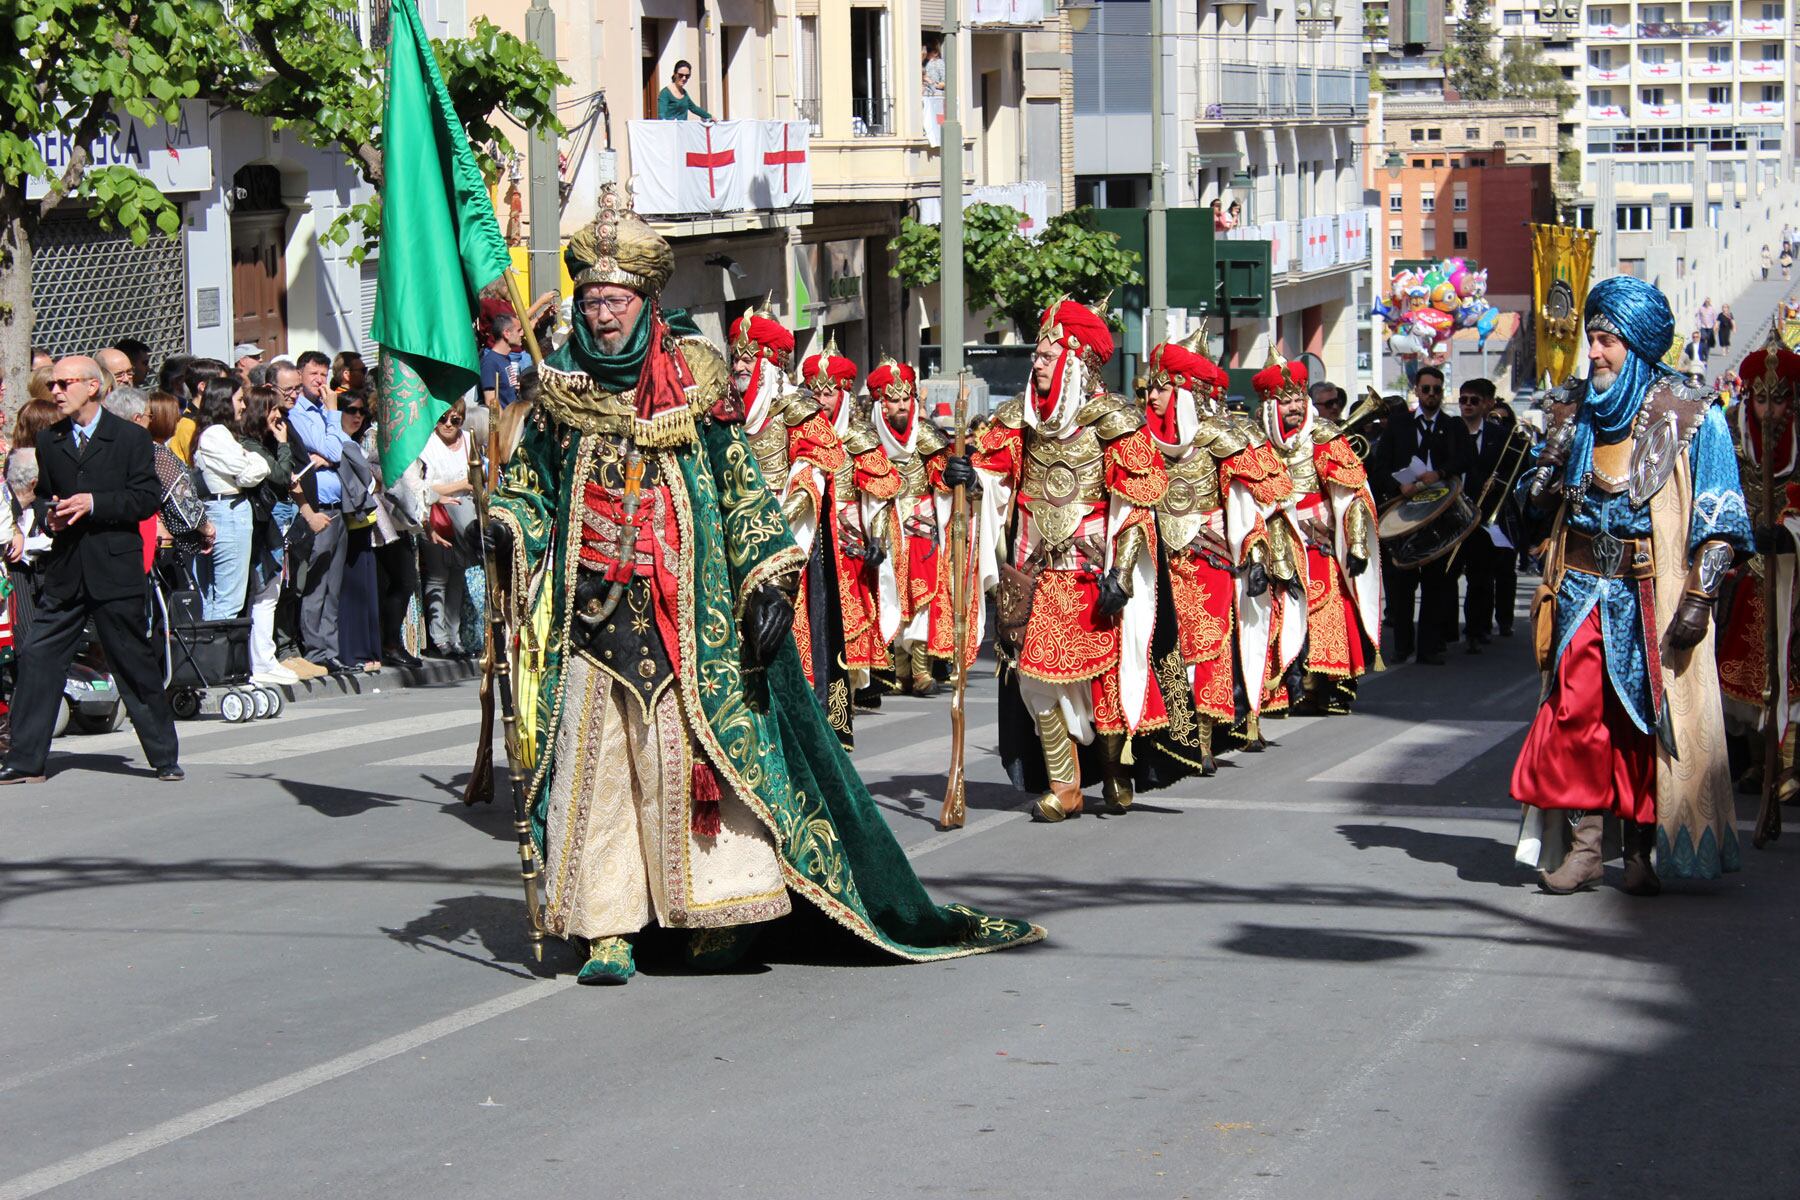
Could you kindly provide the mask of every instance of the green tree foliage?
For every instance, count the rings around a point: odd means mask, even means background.
[[[1491,52],[1493,32],[1489,18],[1490,0],[1464,0],[1452,43],[1445,50],[1442,57],[1447,79],[1464,100],[1491,100],[1501,97],[1500,69]]]
[[[1521,36],[1506,43],[1500,70],[1501,95],[1506,98],[1551,99],[1558,101],[1561,111],[1566,111],[1575,99],[1575,91],[1564,77],[1560,67],[1546,59],[1539,44]]]
[[[1094,228],[1091,208],[1074,209],[1051,219],[1038,240],[1029,239],[1020,229],[1025,214],[1006,206],[976,203],[964,212],[964,277],[967,300],[971,310],[991,310],[990,325],[1010,321],[1023,336],[1035,329],[1043,309],[1064,294],[1089,303],[1100,301],[1120,286],[1141,282],[1138,255],[1119,248],[1116,236]],[[891,274],[909,287],[930,286],[942,277],[940,229],[906,218],[899,234],[888,245],[897,262]]]
[[[82,201],[104,226],[121,230],[137,243],[179,232],[178,211],[147,179],[124,166],[92,167],[88,147],[117,131],[126,115],[151,125],[178,121],[181,100],[204,99],[268,118],[317,148],[341,151],[379,191],[383,49],[365,48],[347,14],[355,10],[327,0],[243,0],[227,10],[212,0],[14,0],[0,29],[0,362],[9,395],[23,395],[32,314],[30,300],[31,246],[39,224],[48,213],[70,200]],[[466,37],[434,43],[453,101],[475,144],[509,144],[496,120],[502,112],[521,126],[555,122],[554,89],[567,80],[554,64],[518,39],[481,19]],[[27,199],[28,180],[49,175],[39,140],[65,137],[72,150],[45,197]],[[367,205],[339,221],[327,235],[343,243],[357,222],[366,243],[378,229],[378,208]]]

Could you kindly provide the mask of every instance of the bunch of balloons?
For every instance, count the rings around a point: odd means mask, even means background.
[[[1435,365],[1443,365],[1449,358],[1451,333],[1460,328],[1475,328],[1482,349],[1501,315],[1486,300],[1487,270],[1472,271],[1464,259],[1451,257],[1422,272],[1402,270],[1391,278],[1385,295],[1375,300],[1374,311],[1384,319],[1390,351],[1401,356],[1422,356]]]

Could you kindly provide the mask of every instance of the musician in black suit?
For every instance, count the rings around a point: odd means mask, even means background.
[[[74,355],[55,362],[50,389],[62,419],[39,434],[36,445],[39,470],[38,494],[53,541],[41,562],[43,601],[20,650],[18,679],[12,702],[12,743],[0,773],[0,784],[41,782],[66,674],[91,618],[129,716],[157,779],[170,782],[182,779],[173,711],[162,689],[161,663],[153,647],[152,609],[141,524],[157,512],[161,493],[148,432],[102,409],[107,377],[94,359]]]
[[[1489,643],[1503,603],[1505,626],[1511,626],[1513,594],[1497,595],[1500,558],[1510,552],[1496,545],[1487,528],[1479,526],[1464,540],[1455,565],[1466,579],[1463,631],[1468,654],[1478,653],[1481,646]],[[1473,462],[1464,486],[1473,503],[1477,500],[1497,469],[1509,430],[1492,416],[1497,402],[1494,382],[1479,377],[1465,382],[1459,388],[1459,411],[1472,442]]]
[[[1378,502],[1384,505],[1398,496],[1409,496],[1440,481],[1463,477],[1470,469],[1474,457],[1472,443],[1463,422],[1443,412],[1444,375],[1440,368],[1428,365],[1420,368],[1413,384],[1417,407],[1406,415],[1391,420],[1369,465],[1369,478]],[[1401,570],[1384,561],[1384,581],[1387,597],[1386,623],[1393,627],[1395,642],[1394,662],[1403,661],[1417,651],[1420,664],[1442,665],[1444,645],[1456,627],[1456,579],[1442,559],[1417,570]],[[1423,469],[1401,481],[1396,475],[1409,476],[1416,458]],[[1419,598],[1415,642],[1415,596]]]

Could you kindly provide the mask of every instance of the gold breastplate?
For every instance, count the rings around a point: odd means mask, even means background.
[[[1222,507],[1218,467],[1212,455],[1196,450],[1180,461],[1165,462],[1168,486],[1156,515],[1159,533],[1170,552],[1182,549],[1192,542],[1211,515]]]
[[[1025,465],[1021,487],[1027,510],[1045,546],[1053,550],[1069,542],[1090,510],[1091,504],[1105,499],[1104,459],[1101,444],[1092,429],[1084,427],[1063,441],[1028,433]]]
[[[772,490],[779,494],[785,489],[789,472],[789,443],[787,426],[778,417],[771,417],[763,429],[749,437],[750,446],[765,479]]]
[[[890,456],[890,460],[899,474],[902,482],[902,495],[912,498],[923,496],[932,492],[927,455],[913,453],[905,456]]]
[[[1314,444],[1310,437],[1296,438],[1295,444],[1285,449],[1277,448],[1281,458],[1294,483],[1294,493],[1296,498],[1320,491],[1318,475],[1313,454]]]

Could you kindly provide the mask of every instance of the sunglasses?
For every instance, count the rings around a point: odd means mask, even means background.
[[[49,386],[52,392],[66,389],[77,384],[90,383],[95,382],[85,378],[77,378],[73,379],[51,379]]]
[[[365,415],[368,411],[366,407],[360,406],[344,406],[339,411],[344,415]]]
[[[677,81],[684,82],[691,78],[691,74],[686,72],[679,72],[681,73],[676,73],[674,77]]]
[[[461,416],[447,416],[441,419],[440,424],[453,427],[459,427],[464,424],[465,418]]]

